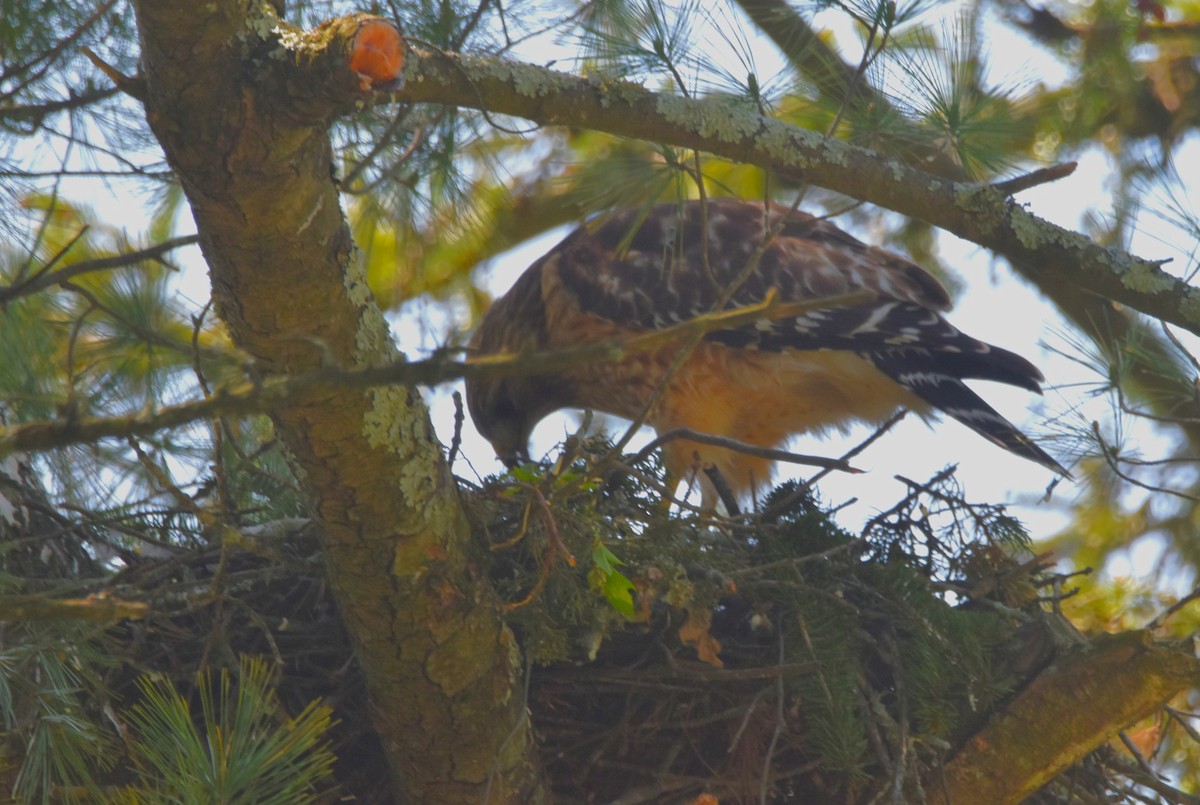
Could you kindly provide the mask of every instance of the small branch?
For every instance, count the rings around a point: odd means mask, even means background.
[[[76,620],[103,623],[144,617],[151,609],[145,602],[128,601],[104,596],[95,596],[82,599],[54,599],[36,595],[0,596],[0,622]]]
[[[1200,731],[1191,725],[1185,716],[1189,715],[1169,706],[1163,708],[1165,713],[1186,733],[1193,743],[1200,745]]]
[[[1092,421],[1092,430],[1103,456],[1112,472],[1123,480],[1132,485],[1153,492],[1178,497],[1193,503],[1200,502],[1200,496],[1190,494],[1173,489],[1144,482],[1137,479],[1120,469],[1121,460],[1116,449],[1108,444],[1102,435],[1098,421]]]
[[[174,238],[144,249],[108,257],[81,261],[55,271],[41,271],[26,281],[0,288],[0,306],[20,297],[27,296],[69,281],[83,274],[128,266],[142,261],[160,258],[164,254],[175,249],[197,243],[198,237],[193,235]]]
[[[102,89],[92,89],[79,94],[72,92],[64,99],[36,104],[22,104],[5,107],[0,107],[0,120],[32,120],[39,122],[44,118],[55,113],[80,108],[106,99],[116,94],[119,90],[115,88],[106,88]]]
[[[790,452],[780,449],[757,446],[726,437],[717,436],[686,428],[677,428],[665,432],[653,440],[625,463],[636,464],[662,445],[676,439],[682,439],[774,461],[814,466],[856,474],[862,471],[853,467],[845,460]]]
[[[140,102],[145,102],[146,86],[144,79],[127,76],[101,59],[95,52],[88,47],[84,46],[80,50],[87,59],[108,78],[112,81],[116,89]]]
[[[816,483],[837,468],[824,468],[810,478],[800,483],[792,493],[777,501],[769,508],[760,513],[760,520],[765,523],[770,523],[775,521],[806,496]],[[889,431],[908,414],[907,409],[900,409],[876,428],[874,432],[842,455],[839,460],[848,465],[849,460],[858,455]]]
[[[1127,732],[1123,730],[1117,734],[1119,738],[1136,762],[1142,772],[1151,777],[1157,778],[1158,776],[1151,767],[1143,754],[1128,736]]]
[[[1145,628],[1150,631],[1156,630],[1169,618],[1200,597],[1200,585],[1192,590],[1189,594],[1180,599],[1150,621]]]
[[[1079,164],[1075,160],[1043,168],[1000,182],[992,183],[990,187],[1007,197],[1039,185],[1059,180],[1073,174]]]
[[[452,399],[454,408],[454,428],[453,435],[448,453],[447,465],[452,471],[454,463],[462,444],[462,428],[465,422],[465,417],[463,401],[461,392],[456,390],[452,395]]]
[[[26,279],[30,262],[26,262],[16,276],[16,282],[21,284],[36,282],[50,272],[70,251],[84,236],[88,231],[90,227],[85,224],[47,261],[37,269]],[[34,251],[30,251],[30,261],[34,255]],[[4,301],[0,295],[0,302]]]
[[[174,175],[169,171],[154,171],[147,169],[138,168],[125,170],[68,170],[64,169],[43,171],[13,170],[0,170],[0,178],[21,178],[28,179],[47,178],[80,177],[94,178],[101,177],[112,177],[127,178],[135,176],[159,180],[169,180]]]
[[[741,513],[737,498],[728,482],[717,466],[708,463],[701,468],[716,492],[719,499],[724,505],[728,516],[732,518],[740,517]]]
[[[438,357],[424,361],[402,362],[356,369],[343,369],[331,365],[305,374],[272,377],[257,383],[248,382],[218,390],[209,398],[167,407],[151,413],[107,418],[83,419],[72,417],[0,428],[0,458],[11,453],[45,450],[112,437],[146,436],[157,431],[216,416],[264,413],[285,402],[295,404],[333,392],[385,385],[432,385],[464,377],[524,376],[551,373],[582,362],[620,361],[631,355],[651,350],[691,335],[750,324],[758,320],[801,315],[803,311],[863,303],[874,297],[869,292],[849,294],[801,303],[780,303],[772,297],[757,305],[701,316],[674,326],[636,336],[567,349],[523,354],[493,354],[460,362]]]
[[[867,522],[860,531],[860,535],[867,536],[873,529],[885,524],[888,518],[897,515],[908,507],[922,494],[936,494],[933,488],[954,474],[957,469],[957,463],[947,467],[935,475],[925,485],[914,482],[898,475],[893,477],[909,486],[910,491],[906,496],[889,509],[877,515]]]
[[[546,519],[546,543],[535,583],[528,594],[520,601],[504,604],[502,608],[505,613],[510,613],[529,604],[538,598],[544,590],[553,570],[556,558],[561,557],[569,567],[575,567],[576,560],[563,541],[559,531],[556,520],[545,497],[539,489],[522,483],[522,487],[528,490]],[[528,525],[529,506],[527,507],[525,518],[519,535],[523,535]]]

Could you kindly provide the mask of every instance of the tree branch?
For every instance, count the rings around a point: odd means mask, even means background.
[[[675,428],[658,436],[639,451],[628,463],[636,464],[660,446],[676,439],[680,439],[723,448],[732,451],[780,462],[814,466],[830,470],[838,470],[854,474],[863,472],[849,465],[847,460],[806,454],[802,454],[776,448],[766,448],[739,441],[735,439],[708,434],[688,428]]]
[[[1079,163],[1073,161],[1053,165],[1032,171],[1010,179],[993,183],[990,187],[1005,196],[1011,196],[1028,189],[1062,179],[1072,174],[1076,169]]]
[[[1153,642],[1147,631],[1101,636],[1083,648],[1059,660],[1027,686],[991,723],[973,737],[944,769],[944,779],[930,781],[925,790],[932,802],[944,805],[967,802],[1018,803],[1132,723],[1155,712],[1180,691],[1195,685],[1200,677],[1200,664],[1190,653]]]
[[[774,296],[756,305],[703,315],[671,327],[635,336],[564,349],[521,354],[493,354],[461,362],[438,357],[423,361],[394,361],[384,365],[346,369],[330,365],[311,372],[286,376],[277,375],[220,390],[205,399],[171,406],[154,412],[117,417],[82,419],[68,416],[58,420],[0,427],[0,459],[12,453],[41,451],[108,438],[142,436],[212,417],[269,413],[281,406],[314,404],[338,392],[364,391],[373,387],[431,385],[465,377],[481,378],[532,375],[556,372],[584,362],[619,362],[633,355],[716,330],[743,326],[762,320],[795,317],[811,310],[866,303],[874,296],[867,291],[810,301],[783,303]],[[794,461],[804,458],[824,466],[852,471],[844,462],[750,447],[770,457]]]
[[[0,622],[60,620],[75,620],[102,623],[113,623],[121,620],[141,618],[150,613],[150,606],[144,602],[123,600],[102,595],[79,599],[57,599],[39,595],[10,595],[0,597]]]
[[[1005,256],[1044,280],[1067,281],[1087,292],[1103,296],[1200,335],[1200,291],[1163,271],[1157,263],[1096,244],[1084,236],[1038,218],[994,188],[951,181],[872,151],[848,145],[761,115],[749,101],[724,96],[690,99],[657,93],[611,76],[578,77],[530,65],[414,49],[409,52],[406,88],[393,97],[401,101],[452,104],[522,117],[538,123],[590,128],[624,136],[695,148],[737,161],[794,174],[809,182],[891,209],[937,226]]]
[[[189,235],[169,239],[150,247],[108,257],[80,261],[55,271],[47,271],[36,274],[26,281],[0,287],[0,307],[19,297],[27,296],[66,282],[87,273],[123,267],[147,260],[157,259],[168,252],[181,247],[195,244],[199,241],[197,236]]]
[[[0,120],[16,121],[31,120],[39,122],[44,118],[58,112],[80,108],[116,95],[119,90],[116,88],[90,89],[78,94],[70,93],[67,98],[35,104],[21,104],[0,108]]]

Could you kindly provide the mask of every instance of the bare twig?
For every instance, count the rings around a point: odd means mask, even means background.
[[[799,484],[796,490],[761,513],[759,518],[766,523],[772,522],[789,509],[797,502],[808,494],[813,485],[838,467],[825,467],[810,478]],[[907,409],[901,409],[876,428],[874,432],[842,455],[839,460],[845,463],[862,452],[891,429],[907,415]],[[835,513],[836,509],[829,513]]]
[[[138,101],[145,101],[146,87],[144,79],[127,76],[101,59],[97,54],[85,45],[80,49],[84,56],[98,69],[113,82],[117,89]]]
[[[1093,420],[1092,427],[1093,433],[1101,449],[1102,454],[1113,473],[1123,480],[1133,485],[1149,491],[1171,495],[1192,502],[1200,502],[1200,496],[1190,494],[1166,487],[1148,483],[1139,480],[1122,471],[1119,465],[1121,461],[1115,449],[1106,442],[1101,433],[1099,422]]]
[[[1039,185],[1059,180],[1072,174],[1076,169],[1079,163],[1072,161],[1035,170],[1014,178],[990,184],[991,187],[1007,197]]]
[[[456,390],[452,395],[452,399],[454,407],[454,428],[453,435],[448,453],[448,467],[452,470],[454,464],[462,443],[462,428],[465,421],[465,417],[462,397],[461,392]]]
[[[1146,625],[1146,629],[1152,631],[1158,628],[1168,619],[1188,605],[1200,597],[1200,585],[1187,594],[1154,618]]]
[[[1169,706],[1163,708],[1166,714],[1179,725],[1194,743],[1200,744],[1200,732],[1189,723],[1187,716],[1192,716]]]
[[[0,622],[13,621],[77,620],[103,623],[140,618],[148,614],[151,608],[144,602],[128,601],[106,596],[95,596],[82,599],[54,599],[39,595],[0,596]]]
[[[0,288],[0,306],[16,298],[33,294],[53,286],[65,283],[83,274],[128,266],[147,260],[157,259],[166,253],[175,249],[197,243],[199,238],[194,235],[173,238],[147,248],[108,257],[81,261],[55,271],[47,270],[62,255],[57,255],[48,265],[25,281]]]
[[[545,497],[540,490],[531,485],[523,484],[522,486],[530,491],[533,501],[537,503],[547,522],[547,541],[535,584],[527,595],[519,601],[503,605],[503,612],[511,612],[527,605],[539,597],[549,580],[556,557],[562,557],[569,567],[575,567],[576,560],[563,541],[558,529],[556,520]]]
[[[664,444],[679,438],[775,461],[814,466],[856,474],[862,472],[847,463],[844,459],[839,459],[795,453],[781,449],[760,447],[727,437],[711,435],[688,428],[676,428],[661,434],[636,453],[627,463],[635,464]]]
[[[72,93],[63,99],[34,104],[21,104],[5,107],[0,107],[0,120],[32,120],[36,124],[46,117],[58,112],[77,109],[108,98],[116,94],[119,90],[115,88],[90,89],[78,94]]]
[[[865,524],[861,531],[863,535],[867,534],[874,528],[882,524],[890,517],[899,513],[909,506],[918,497],[922,494],[936,494],[933,488],[955,473],[958,465],[951,465],[938,473],[926,483],[922,484],[906,479],[901,476],[894,476],[899,480],[910,487],[910,492],[902,499],[889,509],[877,515]]]
[[[701,467],[721,502],[725,505],[727,513],[730,517],[738,517],[741,513],[736,496],[726,479],[717,466],[710,464]]]

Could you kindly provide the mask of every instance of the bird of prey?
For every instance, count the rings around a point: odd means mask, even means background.
[[[881,423],[902,407],[926,416],[941,410],[999,446],[1065,475],[1063,467],[964,384],[964,378],[997,381],[1040,393],[1041,372],[1023,357],[963,334],[941,315],[951,304],[944,287],[925,270],[897,254],[865,244],[825,220],[774,204],[715,199],[620,211],[579,228],[532,265],[488,311],[471,342],[476,354],[534,353],[622,339],[670,327],[718,309],[731,310],[763,302],[769,293],[782,302],[812,301],[866,290],[869,301],[851,306],[817,308],[789,318],[764,317],[746,325],[709,331],[678,360],[687,338],[613,362],[581,361],[565,369],[534,375],[467,378],[467,400],[474,423],[507,464],[526,457],[530,432],[545,415],[562,408],[590,409],[632,419],[642,415],[660,434],[681,427],[762,447],[777,447],[793,434],[841,428],[855,422]],[[714,467],[738,496],[770,481],[770,460],[679,438],[664,445],[664,461],[672,484],[703,468]]]

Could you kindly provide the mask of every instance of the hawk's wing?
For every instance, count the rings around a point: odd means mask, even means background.
[[[963,334],[940,315],[951,303],[942,285],[925,270],[893,253],[865,245],[828,222],[775,205],[767,212],[765,205],[726,199],[655,207],[648,211],[628,210],[612,215],[590,231],[582,228],[560,246],[557,269],[562,285],[584,311],[631,329],[660,329],[715,311],[727,294],[726,310],[760,303],[773,288],[782,301],[805,301],[867,289],[876,295],[868,304],[813,311],[795,318],[760,321],[753,325],[707,333],[706,339],[734,348],[761,350],[842,350],[856,353],[903,386],[1001,446],[1066,474],[1059,465],[961,382],[965,378],[989,379],[1040,392],[1041,373],[1023,357]],[[770,227],[779,229],[763,249]]]

